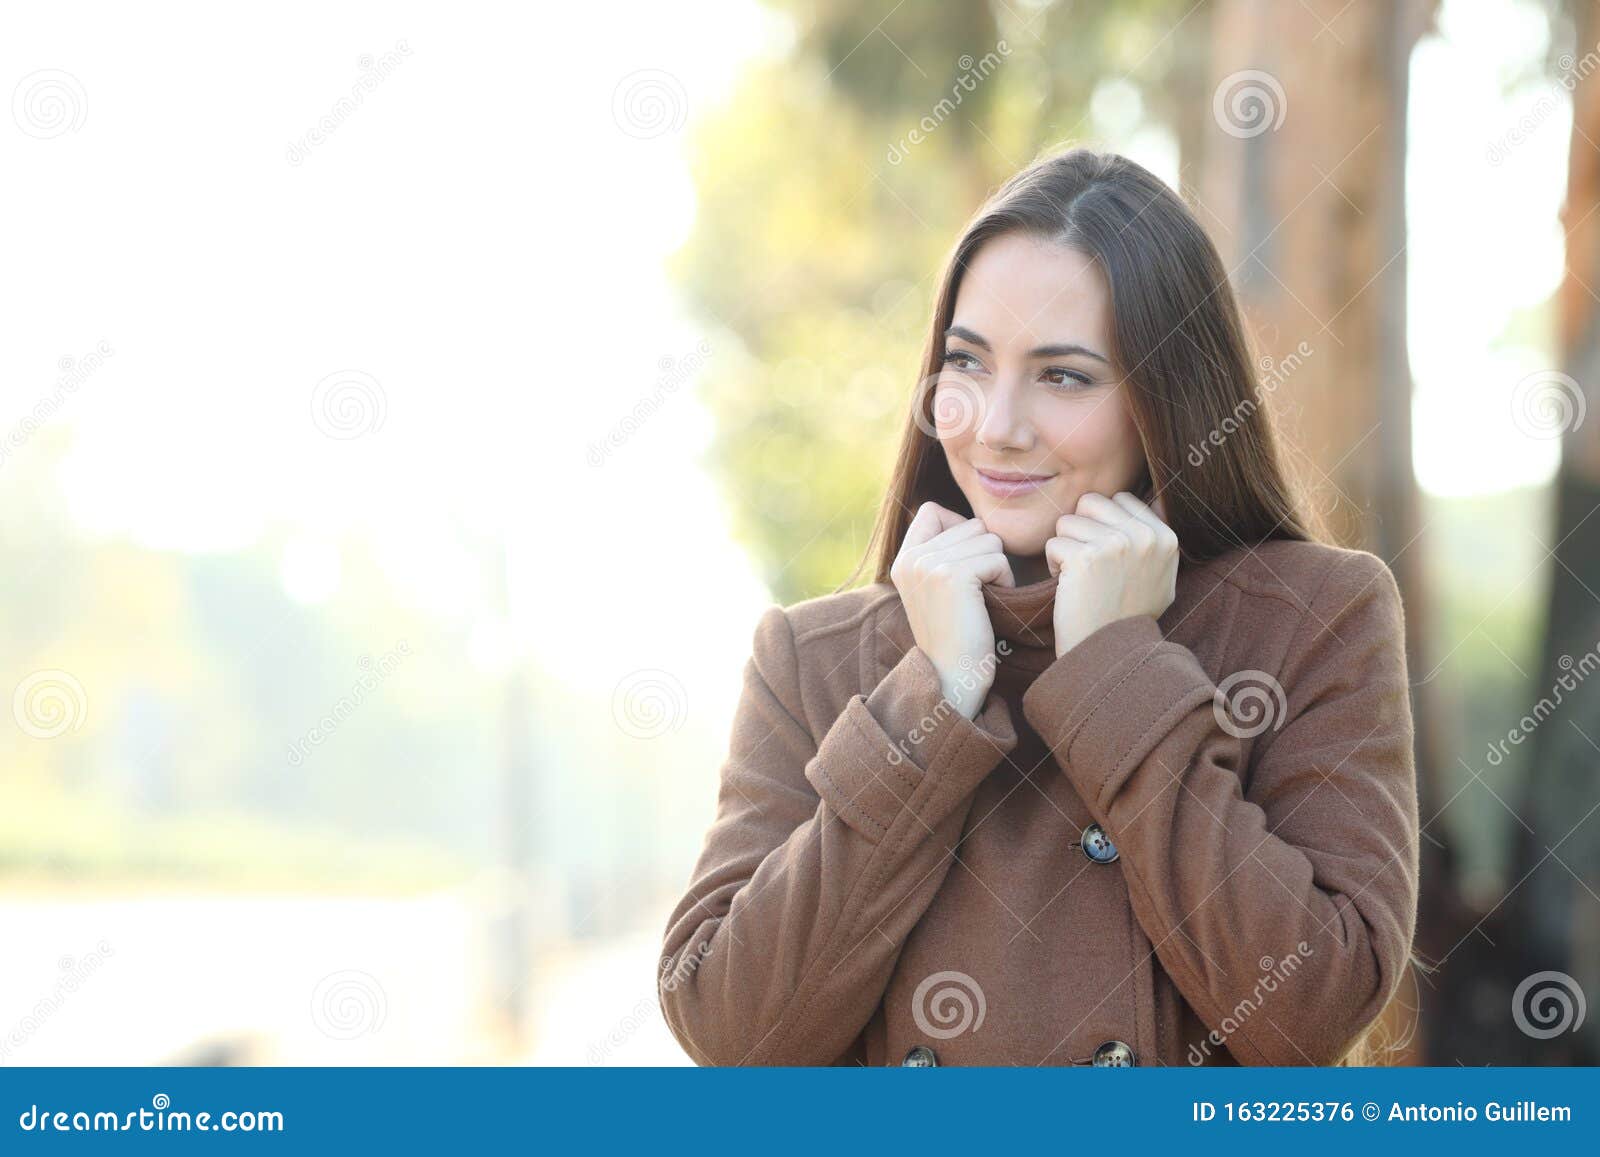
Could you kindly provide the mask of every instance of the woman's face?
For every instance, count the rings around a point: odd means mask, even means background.
[[[1060,515],[1074,512],[1083,493],[1134,490],[1146,465],[1124,386],[1109,361],[1110,293],[1096,264],[1082,252],[1016,233],[986,241],[970,262],[959,289],[934,400],[935,428],[952,474],[975,513],[1002,541],[1007,554],[1022,557],[1041,555]]]

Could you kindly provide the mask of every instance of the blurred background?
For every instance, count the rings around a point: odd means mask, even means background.
[[[1218,244],[1241,296],[1291,458],[1341,539],[1387,559],[1407,598],[1424,829],[1419,967],[1388,1018],[1404,1063],[1593,1064],[1600,1056],[1600,712],[1600,437],[1600,212],[1600,14],[1577,0],[868,0],[715,0],[688,8],[637,2],[582,6],[281,5],[257,20],[207,6],[66,3],[10,12],[0,72],[13,97],[0,140],[10,211],[0,219],[5,334],[0,346],[0,677],[12,707],[0,731],[0,1063],[686,1064],[655,1004],[658,942],[709,824],[741,672],[761,609],[834,590],[861,555],[911,391],[941,258],[989,190],[1041,151],[1076,142],[1127,153],[1182,191]]]

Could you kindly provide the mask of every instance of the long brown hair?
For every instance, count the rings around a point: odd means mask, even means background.
[[[955,482],[935,435],[933,383],[943,368],[945,341],[963,274],[983,244],[1003,234],[1020,233],[1075,249],[1095,259],[1110,289],[1112,360],[1124,382],[1148,466],[1136,492],[1148,502],[1159,494],[1185,559],[1197,561],[1273,538],[1322,540],[1325,531],[1283,471],[1274,431],[1258,395],[1252,356],[1227,273],[1209,237],[1179,196],[1145,168],[1120,155],[1075,148],[1036,161],[1009,179],[977,212],[960,236],[946,264],[892,479],[861,563],[839,589],[851,586],[874,557],[874,582],[885,582],[916,508],[929,499],[971,518],[971,507]]]

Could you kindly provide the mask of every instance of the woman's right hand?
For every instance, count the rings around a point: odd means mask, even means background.
[[[966,519],[934,502],[923,503],[910,524],[889,575],[899,593],[916,642],[932,662],[939,675],[943,697],[968,719],[975,718],[994,680],[996,638],[981,591],[985,582],[1014,587],[1014,578],[999,536],[988,531],[980,518]]]

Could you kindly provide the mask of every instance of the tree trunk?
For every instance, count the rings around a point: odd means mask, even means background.
[[[1394,572],[1407,606],[1407,650],[1414,681],[1429,669],[1421,635],[1427,603],[1418,536],[1418,500],[1411,455],[1411,381],[1406,348],[1404,155],[1409,56],[1432,16],[1433,0],[1309,0],[1284,4],[1255,0],[1217,0],[1213,16],[1211,113],[1195,195],[1233,277],[1260,359],[1268,408],[1282,431],[1289,460],[1338,542],[1380,554]],[[1423,916],[1417,944],[1424,953],[1443,939],[1428,917],[1456,908],[1448,851],[1423,837]],[[1429,685],[1412,688],[1423,822],[1442,806]],[[1391,1063],[1420,1062],[1422,1044],[1412,1025],[1414,997],[1395,1002],[1385,1022],[1389,1042],[1407,1042]]]

